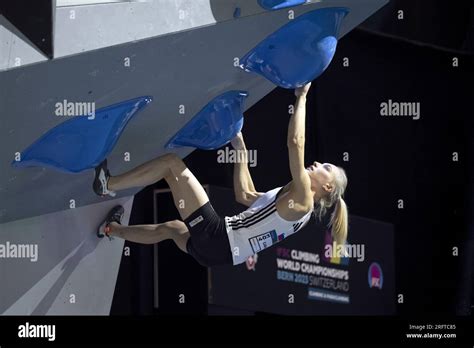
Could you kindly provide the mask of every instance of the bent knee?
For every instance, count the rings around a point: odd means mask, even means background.
[[[173,232],[171,233],[182,234],[188,232],[188,230],[184,222],[180,220],[176,219],[177,220],[168,221],[166,224],[168,228]]]
[[[171,163],[175,163],[181,161],[182,161],[180,157],[177,154],[173,153],[167,153],[161,158],[164,158],[167,162]]]
[[[163,156],[166,162],[166,165],[168,169],[168,173],[165,175],[165,179],[169,180],[170,179],[175,179],[183,173],[187,168],[187,167],[181,158],[177,155],[173,153],[168,153]]]
[[[186,168],[186,166],[183,161],[177,154],[173,153],[168,153],[164,155],[164,157],[167,162],[169,167],[172,168]]]

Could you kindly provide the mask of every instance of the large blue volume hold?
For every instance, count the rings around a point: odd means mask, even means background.
[[[259,5],[264,8],[268,10],[276,10],[294,6],[297,6],[306,3],[306,0],[258,0]]]
[[[112,150],[129,121],[153,99],[149,95],[122,102],[97,110],[94,117],[82,116],[76,116],[72,119],[64,122],[53,128],[47,132],[21,153],[21,160],[11,162],[14,167],[25,167],[42,166],[57,169],[64,172],[75,173],[95,167],[103,161]]]
[[[340,28],[344,18],[349,12],[348,8],[332,7],[312,11],[295,18],[265,39],[242,58],[240,67],[246,71],[258,73],[280,87],[291,89],[301,87],[320,76],[329,65],[335,53]]]
[[[243,103],[248,94],[246,91],[228,91],[216,97],[210,102],[199,112],[175,135],[166,143],[165,147],[169,149],[179,147],[186,146],[199,148],[205,150],[213,150],[222,147],[232,140],[242,128],[243,124],[243,114],[244,108]]]

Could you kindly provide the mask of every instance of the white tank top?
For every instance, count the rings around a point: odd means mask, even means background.
[[[300,230],[310,220],[312,210],[297,221],[289,221],[282,218],[278,213],[276,209],[276,198],[278,193],[283,187],[279,187],[265,193],[261,196],[246,210],[239,214],[229,217],[225,216],[226,227],[233,258],[233,264],[236,265],[245,262],[247,258],[275,244]]]

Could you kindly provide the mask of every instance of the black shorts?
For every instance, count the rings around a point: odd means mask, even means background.
[[[225,220],[216,213],[210,202],[208,202],[193,213],[184,221],[191,235],[187,242],[186,248],[189,255],[193,256],[200,264],[206,267],[227,264],[233,264],[233,260],[229,242],[225,225]]]

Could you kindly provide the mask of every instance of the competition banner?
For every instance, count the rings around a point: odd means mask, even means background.
[[[282,240],[275,237],[278,231],[270,231],[249,241],[256,254],[240,265],[212,267],[209,272],[209,304],[239,309],[291,315],[395,315],[394,250],[394,232],[393,225],[357,216],[351,215],[349,222],[349,233],[347,242],[344,246],[335,244],[327,227],[314,219],[296,233]],[[223,200],[228,201],[224,190],[214,190],[212,198],[215,207],[223,206],[218,201]]]

